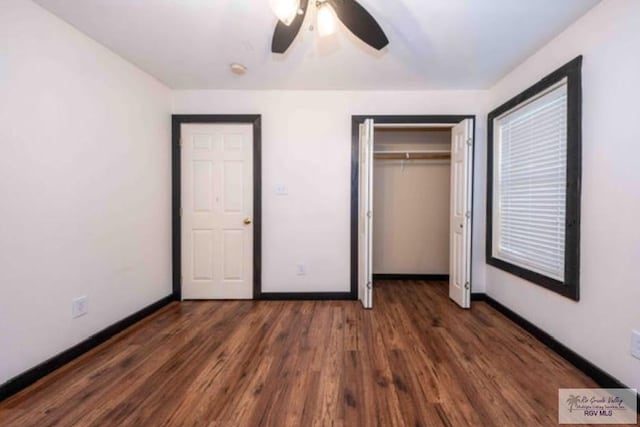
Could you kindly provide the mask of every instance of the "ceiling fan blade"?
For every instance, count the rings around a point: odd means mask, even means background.
[[[334,9],[338,17],[351,32],[365,43],[378,50],[382,49],[388,45],[389,41],[384,32],[375,19],[355,0],[328,0],[328,2]]]
[[[300,30],[307,11],[308,0],[300,0],[300,9],[304,12],[296,16],[291,24],[287,25],[278,20],[274,33],[272,41],[272,47],[271,49],[273,53],[284,53],[292,43]]]

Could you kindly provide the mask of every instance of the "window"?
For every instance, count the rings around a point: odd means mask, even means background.
[[[522,93],[491,112],[488,118],[488,154],[487,263],[573,299],[579,300],[579,231],[581,144],[581,67],[582,57],[578,57]]]

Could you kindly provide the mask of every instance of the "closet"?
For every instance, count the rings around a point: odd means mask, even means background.
[[[376,129],[374,141],[373,195],[373,272],[374,278],[397,278],[422,276],[426,279],[433,278],[447,279],[449,274],[451,160],[451,127],[439,128],[388,128]]]
[[[355,133],[357,176],[357,192],[351,202],[357,202],[357,218],[352,227],[353,236],[358,238],[354,256],[357,261],[357,294],[364,308],[373,308],[374,275],[449,276],[449,297],[463,308],[470,308],[473,157],[474,118],[455,116],[435,116],[446,120],[436,122],[430,121],[415,124],[393,122],[393,116],[382,116],[377,118],[362,118]]]

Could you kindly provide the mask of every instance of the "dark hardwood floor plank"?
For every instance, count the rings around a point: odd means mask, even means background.
[[[164,318],[172,318],[171,312],[179,306],[175,305],[165,308],[155,315],[129,329],[126,333],[133,340],[125,341],[122,333],[77,359],[73,363],[63,367],[32,386],[28,394],[20,393],[5,402],[8,406],[17,405],[28,399],[29,405],[28,418],[33,417],[34,412],[43,415],[43,425],[69,425],[73,423],[74,415],[80,414],[90,408],[93,402],[100,401],[103,397],[102,391],[105,385],[113,383],[126,376],[147,358],[147,353],[135,345],[135,337],[139,335],[148,335],[149,332],[176,329],[184,325],[180,322],[165,323]],[[73,408],[52,404],[51,395],[57,396],[59,400],[67,400],[83,403]],[[161,337],[146,340],[148,349],[161,342]],[[29,421],[18,418],[5,421],[19,424]],[[4,422],[1,410],[0,421]],[[74,375],[67,375],[72,370]],[[83,363],[90,360],[92,363]]]
[[[210,360],[222,357],[224,361],[231,360],[238,364],[242,359],[233,359],[235,348],[242,346],[245,339],[250,339],[257,330],[253,328],[229,328],[229,325],[245,322],[251,325],[260,318],[259,313],[244,305],[239,302],[235,301],[226,303],[237,305],[237,309],[229,316],[221,317],[214,323],[205,319],[198,334],[178,349],[174,357],[162,365],[146,383],[143,388],[137,390],[133,393],[147,397],[137,405],[136,410],[124,419],[111,420],[108,416],[105,421],[114,425],[124,425],[139,426],[144,425],[149,420],[162,424],[165,418],[171,415],[174,406],[164,404],[165,401],[178,402],[188,396],[191,385],[198,379]],[[219,391],[226,388],[213,386],[203,392],[211,390]],[[227,367],[232,371],[232,367],[225,363],[224,378],[227,373]],[[216,377],[212,377],[211,382],[215,381]],[[229,348],[230,343],[236,347]],[[221,304],[220,309],[225,306]]]
[[[445,282],[395,281],[376,281],[374,310],[364,310],[358,301],[229,301],[173,303],[0,404],[0,426],[54,426],[286,426],[551,426],[557,424],[557,390],[561,387],[596,387],[594,382],[484,302],[474,302],[472,310],[462,310],[449,300]]]
[[[319,401],[317,407],[315,425],[329,425],[334,422],[336,426],[343,425],[344,417],[342,412],[343,388],[343,361],[342,357],[334,357],[343,353],[344,335],[344,310],[340,307],[335,307],[333,302],[331,309],[331,316],[332,322],[327,325],[329,338],[326,350],[329,357],[325,357],[324,363],[322,363],[320,373],[320,385],[318,396]]]
[[[374,406],[376,413],[377,426],[403,426],[400,403],[392,381],[392,374],[386,354],[387,349],[383,329],[380,325],[383,321],[385,316],[378,312],[372,311],[364,312],[362,327],[364,331],[365,344],[363,358],[365,366],[365,387],[372,387],[374,391]]]

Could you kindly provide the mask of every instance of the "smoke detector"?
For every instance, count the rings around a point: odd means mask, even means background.
[[[233,73],[240,76],[246,74],[247,70],[246,66],[243,65],[238,63],[233,63],[229,65],[232,72]]]

